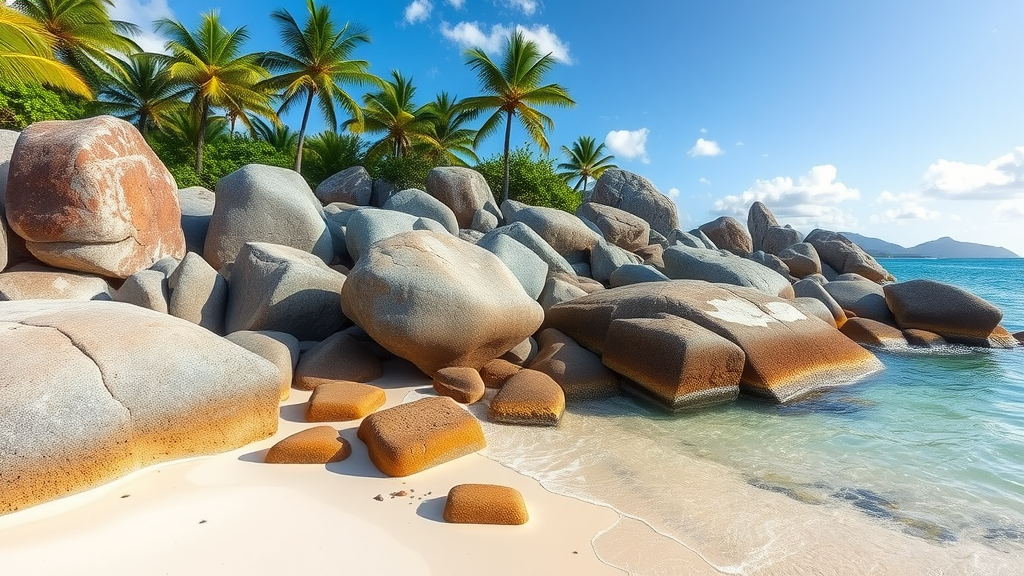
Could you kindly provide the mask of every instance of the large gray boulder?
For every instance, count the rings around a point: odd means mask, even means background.
[[[787,264],[777,256],[759,250],[752,253],[749,257],[750,260],[755,262],[770,269],[786,278],[790,278],[790,271]]]
[[[600,234],[588,227],[579,217],[557,209],[546,207],[530,206],[510,200],[502,203],[502,212],[507,222],[520,222],[528,226],[549,244],[559,254],[566,257],[587,252],[603,240]]]
[[[753,251],[764,251],[764,240],[770,228],[779,226],[778,222],[771,211],[761,201],[755,201],[750,207],[748,211],[747,224],[748,230],[751,236]]]
[[[819,389],[833,387],[850,382],[882,368],[881,363],[871,354],[844,336],[833,326],[814,316],[809,317],[795,308],[790,301],[771,296],[754,289],[692,280],[674,280],[666,282],[641,283],[596,292],[553,307],[547,311],[545,326],[562,331],[590,350],[606,355],[611,351],[621,359],[632,354],[637,372],[657,375],[661,365],[669,375],[686,375],[688,369],[685,362],[680,366],[679,347],[671,342],[687,341],[695,326],[675,327],[673,321],[653,324],[650,331],[638,329],[630,332],[636,337],[613,338],[613,324],[623,319],[681,318],[732,342],[744,352],[746,358],[738,386],[746,392],[785,402]],[[687,394],[702,388],[716,395],[724,386],[717,386],[714,375],[722,372],[706,369],[699,351],[691,357],[702,376],[691,381],[693,387],[677,388],[670,397],[674,403],[680,392]],[[614,371],[628,372],[622,367],[611,366]],[[720,366],[729,366],[730,362],[720,359]]]
[[[266,330],[286,332],[301,340],[322,340],[345,327],[347,320],[341,309],[340,295],[346,276],[330,268],[315,256],[301,250],[285,246],[263,243],[246,243],[232,269],[226,315],[226,328],[228,332],[243,330]]]
[[[419,217],[411,214],[389,210],[366,208],[357,211],[348,218],[347,225],[345,229],[345,243],[347,250],[353,261],[358,261],[371,245],[376,242],[401,233],[414,230]]]
[[[813,298],[818,300],[828,311],[832,317],[834,323],[837,327],[841,327],[846,321],[847,317],[842,307],[828,292],[821,283],[817,282],[812,279],[801,279],[793,284],[794,291],[796,298]]]
[[[407,189],[397,193],[389,198],[383,205],[383,209],[395,211],[433,220],[443,225],[448,232],[456,236],[459,232],[459,224],[455,215],[450,208],[432,196],[421,190],[415,189]]]
[[[524,245],[536,254],[548,265],[549,273],[556,273],[575,274],[571,264],[532,229],[524,223],[518,222],[513,222],[508,225],[493,229],[477,241],[477,245],[485,246],[492,242],[494,237],[498,235],[506,235]]]
[[[228,263],[233,262],[247,242],[264,242],[288,246],[313,254],[325,262],[330,262],[334,254],[333,242],[324,220],[323,208],[303,178],[293,170],[256,164],[249,164],[220,179],[216,187],[216,202],[208,231],[203,255],[212,266],[218,270]]]
[[[473,169],[461,167],[439,167],[431,170],[428,174],[426,184],[426,192],[450,208],[455,215],[458,223],[458,228],[472,228],[472,222],[477,211],[483,209],[500,218],[501,213],[490,189],[484,177]]]
[[[667,239],[669,246],[674,245],[679,245],[694,248],[703,249],[707,247],[703,240],[699,237],[679,229],[674,229],[669,235]]]
[[[822,270],[820,259],[813,245],[805,242],[800,242],[792,245],[778,253],[778,257],[785,263],[791,275],[797,278],[802,278],[816,274],[820,274]]]
[[[103,484],[141,468],[162,462],[231,450],[275,434],[278,423],[279,373],[272,363],[190,322],[123,303],[111,302],[30,301],[24,302],[0,302],[0,350],[4,351],[4,370],[0,372],[0,473],[4,477],[0,497],[0,514],[8,513]]]
[[[617,208],[591,202],[583,202],[577,211],[578,216],[593,223],[608,242],[629,251],[633,251],[648,245],[650,236],[650,228],[649,223],[639,217]]]
[[[723,249],[743,257],[750,255],[754,251],[750,235],[741,223],[732,217],[723,216],[702,225],[698,229],[718,248]]]
[[[336,202],[342,202],[358,206],[368,206],[372,199],[373,181],[366,169],[361,166],[352,166],[336,173],[320,183],[314,193],[315,197],[324,205]]]
[[[762,241],[761,250],[769,254],[776,255],[793,245],[802,242],[804,238],[802,233],[788,226],[774,226],[768,228]]]
[[[113,301],[128,303],[161,313],[167,314],[169,297],[167,277],[163,272],[156,270],[142,270],[128,277],[118,289],[113,294]]]
[[[52,266],[115,278],[125,278],[165,256],[182,257],[185,252],[185,242],[180,223],[180,209],[173,177],[133,125],[107,115],[80,120],[36,122],[21,132],[10,161],[5,203],[7,220],[12,230],[25,240],[28,250],[39,260]]]
[[[168,313],[201,326],[217,334],[225,334],[225,318],[229,288],[227,280],[216,271],[198,254],[189,252],[166,281],[170,295],[168,305]]]
[[[372,188],[371,205],[378,208],[382,207],[389,198],[400,190],[398,186],[382,178],[377,178],[373,180]]]
[[[602,241],[591,250],[590,259],[590,270],[592,278],[603,283],[608,283],[612,275],[618,268],[629,264],[638,265],[643,262],[639,257],[611,243]]]
[[[212,191],[200,186],[196,186],[177,190],[181,213],[181,226],[184,234],[187,251],[203,254],[208,231],[216,201],[216,196]]]
[[[789,298],[793,297],[792,287],[788,279],[773,271],[750,260],[738,257],[723,250],[716,251],[678,246],[673,246],[664,251],[663,258],[665,266],[663,271],[665,275],[672,279],[688,279],[750,287],[772,296]]]
[[[397,235],[372,245],[351,271],[342,290],[342,305],[346,315],[362,328],[377,342],[395,354],[412,362],[429,377],[439,369],[451,366],[466,366],[478,369],[489,360],[500,356],[520,343],[537,330],[543,319],[543,311],[504,264],[491,252],[447,234],[429,231],[413,231]]]
[[[619,267],[610,275],[609,282],[610,287],[615,287],[644,282],[666,281],[670,279],[652,266],[643,264],[626,264]]]
[[[293,336],[287,333],[271,331],[238,331],[225,336],[226,339],[273,363],[278,369],[280,374],[279,387],[279,396],[282,401],[289,397],[295,368],[299,359],[299,341]]]
[[[517,278],[525,291],[531,298],[536,299],[540,296],[547,278],[549,268],[547,264],[534,252],[510,236],[502,234],[482,238],[476,245],[495,254]]]
[[[894,278],[875,259],[853,242],[841,234],[825,230],[815,229],[803,240],[814,246],[822,263],[826,264],[840,274],[851,273],[857,273],[874,282],[894,281]]]
[[[896,322],[887,304],[883,290],[881,286],[873,282],[865,280],[828,281],[823,287],[828,294],[845,310],[851,312],[856,316],[873,320],[894,326]]]
[[[552,274],[547,279],[541,294],[538,300],[545,312],[553,306],[560,303],[567,302],[589,294],[579,286],[578,283],[571,281],[569,276],[564,274]]]
[[[999,308],[972,293],[952,285],[932,280],[921,279],[885,285],[882,289],[886,303],[893,314],[900,329],[913,329],[924,330],[938,334],[948,341],[976,345],[984,345],[998,326],[1004,315]]]
[[[619,169],[607,169],[595,184],[590,201],[618,208],[637,216],[648,222],[651,228],[666,236],[679,225],[678,213],[674,202],[662,193],[647,179],[639,175]]]

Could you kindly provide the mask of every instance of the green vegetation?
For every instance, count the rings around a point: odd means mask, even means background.
[[[518,116],[528,133],[544,154],[550,152],[544,129],[554,128],[553,120],[532,106],[545,105],[568,107],[576,105],[565,89],[557,84],[540,85],[544,76],[556,62],[550,54],[542,55],[535,43],[526,40],[520,31],[514,31],[506,44],[500,67],[494,63],[482,49],[474,48],[466,52],[467,64],[477,73],[484,95],[466,99],[465,106],[470,109],[481,111],[495,109],[479,130],[475,140],[475,144],[496,131],[505,115],[504,156],[504,175],[501,188],[503,199],[509,199],[509,144],[513,117]]]
[[[304,23],[282,8],[269,15],[278,27],[282,50],[262,53],[246,52],[247,28],[227,29],[216,11],[204,14],[194,30],[167,18],[155,23],[167,38],[167,55],[142,52],[131,38],[140,31],[135,24],[110,19],[113,0],[16,0],[10,5],[0,2],[0,128],[20,130],[32,122],[110,114],[131,122],[152,146],[182,187],[200,185],[213,189],[219,178],[250,162],[294,168],[314,187],[340,170],[357,165],[399,187],[425,188],[427,173],[436,166],[475,166],[502,197],[574,211],[588,183],[613,164],[593,138],[582,137],[569,148],[561,146],[568,159],[555,170],[546,134],[554,122],[537,108],[548,106],[570,107],[575,104],[564,87],[544,81],[556,62],[518,32],[512,33],[501,56],[493,61],[480,48],[466,51],[466,64],[480,80],[481,94],[462,99],[443,91],[423,104],[411,79],[395,69],[386,80],[371,74],[369,61],[358,59],[358,49],[371,41],[366,29],[334,20],[329,5],[306,0],[307,14]],[[477,146],[504,125],[504,153],[481,161]],[[528,147],[508,150],[515,116],[543,155],[536,157]],[[314,102],[328,128],[312,137],[306,133]],[[297,106],[303,110],[297,131],[282,123],[278,116]],[[363,95],[351,92],[355,86],[367,90]],[[578,178],[574,191],[566,183]]]
[[[606,169],[617,167],[611,163],[613,156],[609,155],[603,156],[605,144],[596,145],[595,138],[587,136],[581,136],[573,143],[572,148],[562,146],[562,152],[569,158],[568,162],[560,163],[557,168],[564,171],[559,175],[567,182],[578,179],[573,191],[586,191],[590,179],[597,180]]]
[[[529,146],[515,149],[508,156],[496,155],[483,161],[474,168],[485,177],[492,190],[502,185],[503,181],[508,181],[509,199],[532,205],[551,207],[574,213],[581,203],[581,197],[568,186],[563,178],[555,172],[554,160],[546,156],[535,158]]]

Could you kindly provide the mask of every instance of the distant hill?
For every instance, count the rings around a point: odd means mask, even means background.
[[[961,242],[948,237],[944,237],[907,248],[879,239],[848,232],[841,233],[857,244],[874,257],[933,258],[1019,258],[1020,256],[1011,251],[1004,248],[975,243]]]

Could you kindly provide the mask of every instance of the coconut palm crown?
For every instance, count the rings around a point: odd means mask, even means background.
[[[535,42],[526,40],[521,31],[515,30],[507,41],[500,65],[495,63],[480,47],[466,51],[466,62],[477,74],[484,95],[468,98],[464,102],[469,109],[495,111],[487,118],[477,134],[475,145],[499,129],[501,122],[505,120],[503,199],[508,200],[509,145],[513,117],[517,117],[544,154],[549,153],[549,146],[544,132],[554,128],[551,118],[537,110],[536,106],[572,107],[576,104],[570,97],[566,89],[557,84],[542,84],[545,75],[556,63],[551,54],[542,54]]]
[[[180,23],[166,18],[157,21],[157,29],[170,37],[165,46],[172,54],[168,72],[172,80],[180,81],[188,88],[187,93],[191,95],[191,105],[199,119],[195,166],[196,174],[201,173],[206,123],[213,108],[222,108],[232,112],[248,129],[250,112],[276,120],[276,114],[269,104],[271,94],[255,87],[270,75],[260,63],[261,54],[242,54],[241,49],[248,36],[244,26],[230,31],[221,23],[217,11],[204,13],[197,30],[193,32]]]
[[[40,23],[0,2],[0,83],[5,85],[22,84],[40,84],[88,98],[92,96],[91,90],[77,71],[65,64],[56,60],[53,55],[56,38],[47,32]]]
[[[430,121],[426,128],[426,140],[423,146],[424,155],[443,165],[468,166],[466,159],[477,164],[479,160],[473,148],[476,131],[465,126],[477,117],[478,112],[466,108],[462,102],[443,91],[436,96],[435,100],[426,104],[423,108],[424,115]]]
[[[153,125],[160,129],[170,113],[181,108],[184,104],[181,99],[189,92],[189,88],[170,78],[167,72],[166,58],[162,55],[147,53],[135,53],[123,59],[114,57],[118,65],[104,74],[103,81],[97,97],[96,107],[99,111],[116,116],[135,124],[143,136],[148,136],[149,127]]]
[[[570,148],[563,145],[560,150],[568,157],[568,161],[559,164],[556,169],[563,170],[559,175],[568,183],[577,178],[573,191],[586,191],[590,179],[597,180],[606,169],[618,167],[611,162],[615,157],[611,155],[602,156],[606,144],[598,145],[593,137],[581,136],[574,142]]]
[[[386,155],[398,157],[404,156],[415,147],[425,145],[429,142],[426,134],[431,122],[424,107],[417,107],[414,101],[416,90],[411,78],[406,78],[397,70],[392,70],[392,80],[384,82],[380,91],[365,94],[361,121],[353,120],[348,123],[349,129],[355,133],[383,133],[382,138],[371,144],[366,153],[367,163]]]
[[[283,113],[297,103],[304,103],[304,110],[298,137],[295,164],[295,171],[301,170],[302,154],[309,115],[314,99],[332,132],[337,129],[336,102],[357,121],[361,121],[361,111],[358,103],[345,89],[346,84],[380,86],[380,79],[369,72],[369,62],[351,58],[358,45],[370,42],[370,37],[365,30],[346,24],[339,28],[331,18],[330,8],[326,5],[316,6],[313,0],[307,0],[308,18],[304,26],[300,26],[287,10],[277,10],[270,15],[278,25],[281,39],[288,52],[269,52],[264,55],[264,63],[272,72],[281,72],[266,83],[282,91],[283,103],[278,112]]]

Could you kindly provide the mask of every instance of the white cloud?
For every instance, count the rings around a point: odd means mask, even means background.
[[[163,17],[174,19],[174,14],[167,4],[167,0],[115,0],[109,8],[110,19],[136,23],[142,31],[132,39],[145,51],[163,53],[166,38],[158,34],[151,23]]]
[[[672,187],[674,188],[670,188],[666,194],[669,198],[675,199],[679,197],[680,193],[679,189]]]
[[[997,222],[1008,222],[1024,220],[1024,199],[1011,199],[999,203],[994,210],[995,217]]]
[[[646,127],[635,131],[626,130],[610,131],[606,136],[604,143],[612,153],[630,160],[639,158],[644,163],[649,163],[646,153],[646,142],[649,131]]]
[[[508,0],[508,4],[513,7],[517,8],[522,11],[525,15],[530,16],[534,14],[538,7],[538,3],[537,0]]]
[[[477,22],[459,22],[453,26],[444,21],[441,26],[441,32],[444,37],[464,48],[472,48],[477,47],[489,53],[496,53],[500,51],[511,34],[512,28],[500,24],[492,25],[489,32],[485,31],[485,26]],[[542,54],[550,54],[554,60],[566,64],[573,64],[569,50],[569,45],[563,41],[545,25],[538,25],[533,27],[517,26],[516,29],[522,33],[525,39],[536,43]]]
[[[706,134],[707,133],[707,129],[705,128],[701,128],[700,131],[702,134]]]
[[[715,141],[707,140],[703,138],[699,138],[694,145],[688,152],[691,157],[706,156],[716,156],[724,153]]]
[[[832,165],[820,165],[812,168],[807,174],[795,180],[790,177],[777,177],[770,180],[756,180],[752,187],[739,194],[727,196],[713,203],[713,212],[722,215],[729,215],[744,219],[753,201],[761,201],[769,207],[782,223],[797,226],[848,226],[856,224],[856,219],[838,206],[841,202],[860,199],[860,191],[836,180],[838,170]]]
[[[429,18],[430,13],[433,7],[429,0],[414,0],[405,8],[404,15],[405,23],[413,24],[424,21]]]
[[[705,177],[701,177],[698,181],[699,183],[707,185],[711,185],[711,181]]]
[[[913,192],[894,194],[887,190],[883,190],[875,200],[876,203],[896,203],[915,202],[921,198],[920,194]]]
[[[464,6],[465,0],[446,0],[446,2],[452,6],[457,9],[461,9]]]
[[[941,218],[941,213],[937,211],[929,209],[921,204],[913,201],[902,202],[900,207],[887,210],[880,214],[872,215],[869,220],[873,224],[884,224],[895,223],[899,224],[910,221],[933,220],[937,220]]]
[[[743,141],[737,141],[735,144],[736,147],[741,147],[745,145]]]
[[[922,178],[921,191],[928,196],[945,199],[1006,199],[1024,195],[1024,145],[985,164],[971,164],[941,159],[930,166]]]

